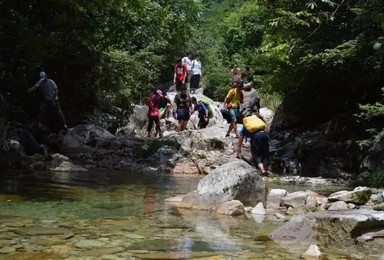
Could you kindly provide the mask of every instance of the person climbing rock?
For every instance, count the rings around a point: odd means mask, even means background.
[[[156,128],[156,132],[155,136],[160,135],[158,136],[162,137],[162,134],[160,126],[160,114],[159,112],[160,100],[163,95],[161,90],[156,90],[155,92],[151,93],[151,95],[147,98],[146,103],[148,107],[148,125],[147,130],[148,134],[147,137],[151,137],[151,132],[153,127],[153,123],[157,124],[156,125],[155,130]]]
[[[192,97],[192,103],[194,106],[194,111],[197,111],[198,113],[199,122],[198,123],[198,128],[201,129],[206,128],[209,122],[209,111],[208,109],[203,102],[199,101],[194,97]]]
[[[244,115],[247,114],[255,113],[259,113],[260,105],[260,96],[258,90],[254,88],[254,80],[252,75],[250,72],[250,68],[249,66],[245,66],[242,74],[242,78],[244,94],[244,102],[241,104],[240,109],[240,114]]]
[[[185,85],[185,83],[187,71],[188,70],[186,65],[182,63],[182,59],[180,58],[176,60],[176,63],[174,69],[174,84],[176,84],[176,89],[179,93],[180,92],[183,85]]]
[[[177,112],[177,118],[179,123],[179,127],[178,131],[181,132],[185,130],[187,126],[188,120],[189,122],[191,112],[193,112],[192,109],[192,105],[190,96],[187,92],[187,90],[185,86],[181,87],[181,92],[176,95],[174,101],[177,107],[176,114]]]
[[[29,94],[38,88],[43,98],[43,100],[39,108],[38,116],[37,117],[38,121],[38,125],[41,129],[41,127],[46,124],[50,128],[51,132],[58,132],[61,130],[67,130],[67,126],[60,104],[58,97],[58,88],[55,82],[51,79],[48,76],[43,70],[39,74],[40,80],[32,87],[28,91]]]
[[[225,105],[229,112],[229,113],[231,120],[226,136],[226,137],[230,136],[230,133],[233,129],[235,133],[237,138],[239,137],[237,130],[237,118],[240,114],[239,110],[240,106],[240,105],[243,101],[244,98],[242,90],[242,83],[238,78],[234,78],[232,89],[230,89],[225,99]]]
[[[232,82],[234,78],[242,79],[241,78],[241,72],[239,68],[238,67],[237,63],[234,63],[231,70],[230,71],[230,81]]]
[[[243,125],[239,132],[240,137],[238,141],[238,145],[237,150],[236,157],[243,159],[244,157],[241,152],[244,138],[249,138],[251,141],[252,163],[260,170],[263,175],[267,173],[267,168],[269,164],[270,159],[269,152],[269,139],[268,135],[265,131],[266,126],[265,121],[259,114],[251,114],[243,119]]]
[[[159,115],[160,119],[167,118],[168,118],[172,107],[171,101],[167,95],[168,94],[164,91],[162,91],[163,95],[160,97],[159,108]]]

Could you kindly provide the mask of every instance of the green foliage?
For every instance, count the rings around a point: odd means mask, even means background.
[[[383,125],[382,123],[384,118],[384,101],[380,102],[376,102],[375,104],[367,104],[359,106],[361,111],[359,114],[355,114],[357,118],[361,123],[368,122],[374,127],[368,129],[369,137],[358,142],[362,147],[369,147],[379,142],[384,138]],[[384,88],[382,88],[383,95],[384,97]],[[381,123],[376,123],[376,121],[379,122]]]
[[[367,186],[375,188],[383,188],[384,186],[384,171],[382,171],[378,170],[378,171],[371,172],[364,180],[364,182]]]
[[[39,70],[44,69],[58,85],[64,112],[71,122],[79,122],[81,114],[90,114],[95,107],[103,107],[98,98],[99,92],[113,93],[112,104],[121,108],[128,107],[133,102],[142,99],[161,80],[170,80],[172,76],[172,65],[176,57],[184,53],[187,40],[191,35],[193,26],[197,21],[200,10],[200,3],[194,0],[181,1],[177,0],[160,1],[148,0],[121,0],[105,1],[67,0],[32,1],[27,4],[22,1],[14,1],[0,0],[0,61],[1,81],[6,84],[1,89],[7,98],[7,103],[14,103],[18,110],[34,110],[26,106],[26,89],[37,83]]]

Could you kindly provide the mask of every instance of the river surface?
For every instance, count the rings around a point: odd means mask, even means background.
[[[84,173],[60,173],[38,172],[33,173],[15,172],[3,174],[0,178],[0,259],[220,259],[298,259],[300,255],[309,245],[280,245],[269,239],[267,235],[283,223],[273,216],[264,217],[246,216],[232,218],[203,211],[180,210],[171,205],[164,203],[164,199],[189,192],[195,189],[202,176],[190,175],[163,175],[151,173],[136,174],[123,172],[106,172],[97,171]],[[329,259],[350,259],[351,250],[332,248],[323,249]],[[289,186],[289,190],[306,190],[306,187]],[[323,193],[328,193],[338,188],[327,186]]]

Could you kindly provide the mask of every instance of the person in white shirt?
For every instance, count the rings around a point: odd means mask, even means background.
[[[187,89],[188,92],[190,88],[190,84],[191,78],[193,75],[192,66],[192,62],[193,56],[191,52],[189,52],[186,54],[188,55],[183,58],[182,59],[182,64],[187,66],[187,76],[185,81]]]
[[[195,93],[196,89],[199,88],[200,80],[200,79],[202,75],[202,68],[199,54],[197,54],[196,53],[195,58],[192,62],[191,69],[192,67],[193,77],[192,75],[190,86],[191,92]]]

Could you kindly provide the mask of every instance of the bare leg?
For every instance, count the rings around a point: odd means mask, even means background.
[[[233,123],[233,120],[232,120],[227,131],[226,137],[227,136],[229,136],[231,131],[232,131],[233,125],[232,121]]]
[[[235,120],[232,121],[233,125],[232,128],[233,128],[237,139],[238,137],[239,139],[239,136],[237,128],[237,121]]]

